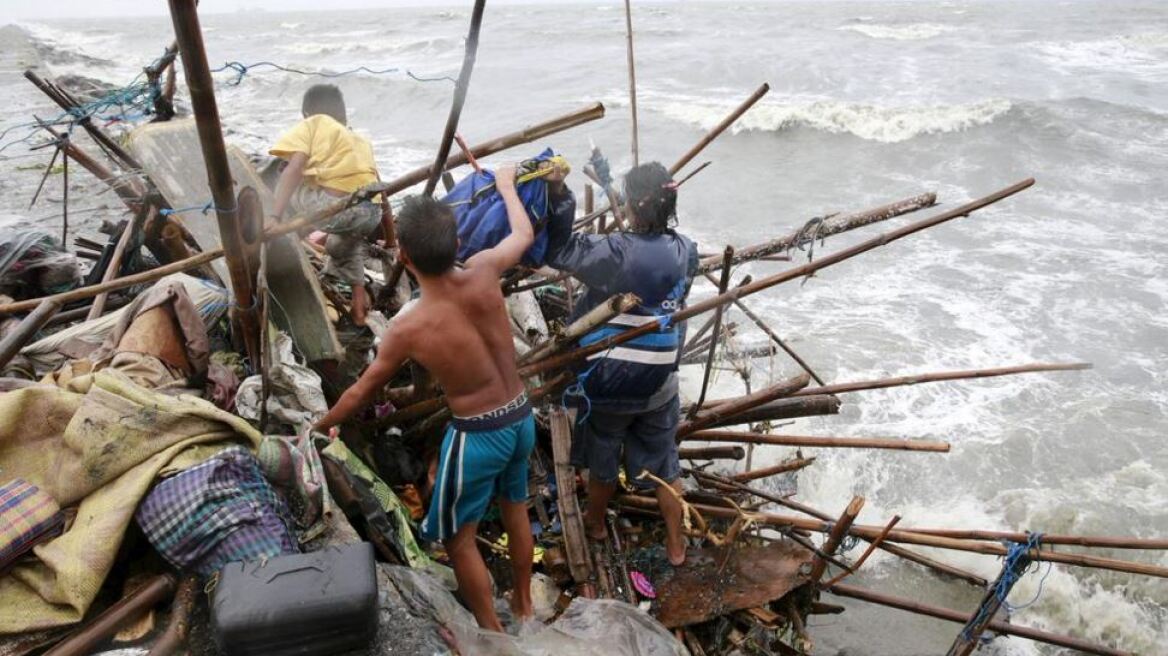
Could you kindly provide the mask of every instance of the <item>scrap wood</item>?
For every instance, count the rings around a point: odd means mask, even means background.
[[[582,517],[576,492],[576,478],[574,469],[569,462],[572,438],[570,420],[566,411],[561,407],[553,407],[551,414],[551,436],[555,473],[557,485],[557,501],[563,530],[565,551],[568,557],[568,564],[573,578],[579,583],[585,583],[594,580],[595,574],[589,553]]]
[[[676,569],[668,580],[657,583],[659,607],[657,619],[669,629],[703,622],[734,611],[758,607],[788,594],[806,581],[800,570],[811,561],[812,556],[797,546],[784,543],[772,543],[765,546],[743,545],[703,548],[690,548],[686,566]],[[729,563],[720,576],[718,569],[722,562]]]
[[[901,519],[901,515],[895,515],[876,539],[870,542],[868,547],[857,561],[853,564],[849,570],[845,570],[822,586],[827,588],[841,581],[857,571],[866,561],[875,549],[881,545],[889,532]]]

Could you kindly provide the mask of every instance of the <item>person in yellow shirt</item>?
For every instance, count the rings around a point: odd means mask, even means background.
[[[282,220],[287,209],[299,217],[316,213],[379,179],[372,148],[369,142],[348,128],[344,99],[340,89],[330,83],[311,86],[305,93],[302,102],[303,120],[284,134],[272,148],[269,154],[287,161],[276,186],[273,213],[277,221]],[[349,284],[352,289],[352,319],[359,325],[364,325],[370,298],[365,288],[364,264],[369,240],[380,234],[381,207],[371,202],[363,201],[333,216],[321,229],[329,235],[325,247],[329,258],[324,272]]]

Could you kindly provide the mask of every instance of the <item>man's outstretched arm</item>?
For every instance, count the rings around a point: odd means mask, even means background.
[[[277,219],[282,219],[293,194],[302,181],[308,158],[307,154],[298,151],[290,157],[278,180],[273,201],[272,213]]]
[[[494,269],[497,274],[515,266],[534,241],[534,232],[531,221],[515,188],[515,166],[508,165],[500,168],[496,173],[496,187],[505,203],[511,233],[494,247],[480,252],[470,258],[467,262],[468,267],[488,266]]]
[[[385,334],[374,361],[353,385],[346,390],[337,402],[329,411],[313,428],[318,431],[325,432],[347,420],[373,400],[379,390],[383,388],[393,377],[404,363],[407,357],[407,343],[400,331],[395,331],[392,322]]]

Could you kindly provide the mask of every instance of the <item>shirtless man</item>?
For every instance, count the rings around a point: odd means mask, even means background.
[[[506,203],[511,234],[493,248],[476,253],[461,268],[454,263],[459,241],[452,211],[439,201],[419,196],[408,197],[397,214],[396,227],[402,260],[421,286],[421,297],[398,312],[385,334],[375,360],[315,428],[323,432],[347,419],[368,404],[409,358],[426,368],[440,382],[453,415],[441,448],[436,481],[421,533],[429,540],[442,540],[452,561],[461,593],[482,628],[503,631],[494,609],[488,572],[476,545],[477,527],[496,489],[509,546],[514,582],[511,607],[519,621],[533,616],[530,594],[533,542],[526,506],[528,457],[535,442],[534,424],[524,386],[517,373],[511,331],[499,280],[501,273],[515,265],[534,239],[531,222],[515,190],[513,167],[498,170],[497,186]]]

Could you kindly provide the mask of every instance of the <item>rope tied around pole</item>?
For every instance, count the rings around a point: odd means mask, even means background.
[[[1040,551],[1043,532],[1028,532],[1026,542],[1002,541],[1008,550],[1003,557],[1002,572],[992,592],[1008,615],[1031,606],[1037,602],[1042,594],[1045,581],[1053,567],[1053,563],[1049,562],[1045,572],[1040,579],[1037,592],[1029,601],[1016,605],[1008,603],[1007,598],[1013,585],[1029,572],[1040,568],[1040,563],[1036,561],[1028,563],[1024,569],[1018,570],[1019,561],[1025,559],[1029,560],[1029,553]],[[963,631],[962,638],[968,641],[971,637],[970,630],[985,620],[989,609],[983,604],[978,613]],[[982,642],[989,642],[994,636],[982,635]]]
[[[835,553],[842,555],[846,554],[856,548],[860,541],[858,537],[847,533],[842,539]],[[835,520],[829,520],[825,522],[824,541],[826,545],[827,536],[832,533],[836,524]]]

